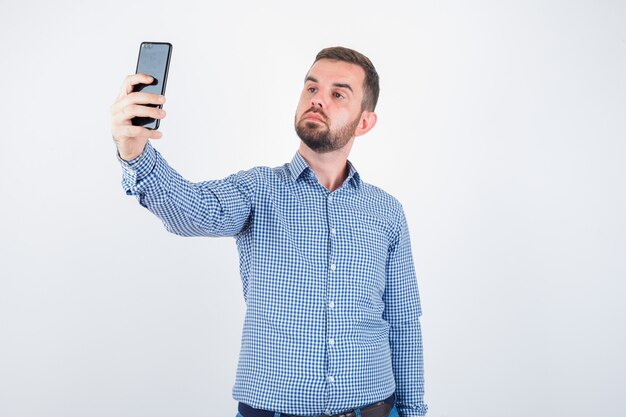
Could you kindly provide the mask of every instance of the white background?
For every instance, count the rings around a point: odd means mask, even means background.
[[[97,416],[235,416],[236,404],[231,397],[244,312],[235,242],[231,239],[183,238],[168,234],[157,219],[124,194],[110,133],[109,109],[126,75],[134,71],[140,41],[169,41],[174,45],[161,140],[155,144],[173,166],[191,180],[215,179],[258,165],[276,166],[290,160],[299,145],[292,122],[304,76],[317,52],[325,46],[344,45],[370,56],[381,76],[378,126],[357,141],[351,158],[364,179],[399,197],[407,213],[422,298],[428,416],[462,417],[589,416],[626,416],[626,220],[626,3],[622,1],[426,1],[205,2],[164,1],[0,2],[1,139],[0,162],[0,413],[1,417]]]

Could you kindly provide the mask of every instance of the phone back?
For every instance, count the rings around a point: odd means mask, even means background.
[[[153,42],[141,42],[137,64],[136,73],[144,73],[150,75],[154,78],[154,82],[148,85],[144,84],[136,84],[132,90],[164,95],[165,91],[170,60],[172,49],[171,43]],[[132,124],[136,126],[142,126],[151,129],[158,129],[160,120],[146,117],[136,117],[132,119]],[[162,108],[162,105],[152,105],[150,104],[146,106]]]

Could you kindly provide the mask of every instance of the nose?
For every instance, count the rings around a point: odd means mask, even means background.
[[[311,106],[314,108],[323,108],[323,105],[321,101],[315,98],[313,100],[312,98]]]
[[[320,108],[320,109],[325,107],[325,105],[322,99],[320,92],[319,91],[311,97],[311,106],[314,108]]]

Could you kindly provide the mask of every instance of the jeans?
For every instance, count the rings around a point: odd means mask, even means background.
[[[395,406],[394,406],[390,412],[387,417],[399,417],[398,411],[397,410]],[[237,417],[243,417],[241,414],[237,413],[236,416]],[[357,416],[358,417],[358,413]]]

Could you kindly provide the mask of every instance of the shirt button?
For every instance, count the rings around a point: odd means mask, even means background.
[[[330,269],[334,271],[335,269],[336,271],[336,266],[335,264],[331,264],[330,267]]]
[[[334,377],[331,375],[330,374],[327,378],[328,383],[333,384],[334,382]]]
[[[331,309],[333,309],[335,305],[333,301],[331,301],[328,303],[328,307]]]
[[[333,197],[334,196],[330,195],[328,197],[328,202],[331,203],[332,203],[333,199]]]
[[[332,228],[330,232],[332,233],[330,234],[334,236],[335,234],[336,236],[336,229],[334,228]]]
[[[330,346],[334,346],[334,338],[330,338],[328,341],[328,342]]]

